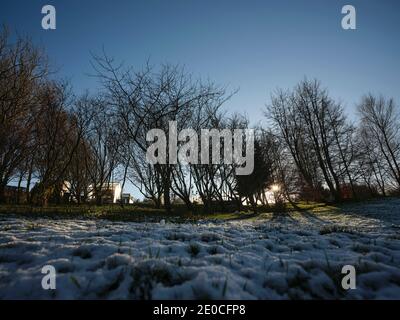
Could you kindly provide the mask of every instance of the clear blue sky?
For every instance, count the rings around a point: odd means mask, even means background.
[[[240,92],[227,103],[226,109],[234,111],[246,111],[253,123],[263,120],[262,111],[270,96],[271,91],[278,87],[288,88],[293,86],[305,76],[320,79],[334,97],[343,101],[349,114],[353,114],[355,104],[363,94],[369,92],[380,93],[394,97],[400,104],[400,1],[380,0],[281,0],[277,1],[195,0],[89,1],[65,0],[28,1],[16,0],[2,0],[0,6],[0,21],[21,33],[31,36],[35,42],[45,47],[53,64],[59,67],[59,75],[70,79],[77,92],[97,87],[96,80],[86,76],[91,72],[89,51],[100,52],[103,45],[108,53],[130,65],[140,68],[149,57],[153,65],[166,62],[184,64],[187,70],[233,89],[240,88]],[[41,7],[46,4],[55,5],[57,12],[57,30],[47,32],[41,28]],[[341,25],[341,7],[346,4],[354,5],[357,11],[357,30],[342,30]]]

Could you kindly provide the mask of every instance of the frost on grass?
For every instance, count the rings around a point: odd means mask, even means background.
[[[12,217],[0,217],[0,298],[79,299],[296,299],[330,298],[351,299],[400,298],[400,200],[391,200],[349,207],[340,212],[326,212],[319,214],[299,213],[292,216],[265,218],[253,221],[215,222],[204,221],[196,224],[148,223],[121,223],[98,220],[67,220],[31,219]],[[357,272],[357,289],[346,291],[341,288],[341,268],[347,264],[354,265]],[[41,268],[48,264],[53,265],[57,272],[57,290],[42,290],[41,285]]]

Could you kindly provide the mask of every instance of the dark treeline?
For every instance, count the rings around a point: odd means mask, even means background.
[[[234,209],[239,211],[245,203],[257,210],[257,204],[269,205],[266,191],[272,191],[274,204],[301,200],[326,201],[341,201],[348,198],[358,199],[398,193],[400,188],[400,125],[399,110],[392,99],[370,95],[364,96],[359,103],[357,121],[350,121],[340,103],[331,98],[316,80],[304,80],[291,90],[280,90],[274,93],[265,111],[268,127],[255,127],[254,172],[247,176],[236,176],[234,164],[198,164],[150,165],[146,160],[147,141],[146,134],[150,129],[159,128],[168,133],[168,121],[177,121],[178,129],[193,128],[198,132],[202,129],[226,129],[249,128],[249,122],[245,115],[228,113],[222,109],[231,96],[224,88],[211,83],[193,79],[191,75],[178,66],[163,65],[156,69],[146,65],[142,70],[134,70],[119,64],[105,54],[93,57],[92,64],[101,86],[99,92],[75,96],[67,82],[55,80],[49,68],[45,53],[25,38],[12,39],[6,29],[0,33],[0,202],[6,202],[5,190],[8,184],[16,180],[19,193],[25,193],[24,201],[33,204],[61,203],[61,189],[67,188],[72,200],[78,204],[92,201],[102,205],[105,190],[112,181],[121,181],[123,188],[129,181],[156,207],[163,207],[169,212],[177,198],[191,211],[196,202],[201,202],[206,211]]]

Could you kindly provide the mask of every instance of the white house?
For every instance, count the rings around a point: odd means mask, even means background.
[[[102,188],[102,202],[105,204],[119,203],[121,199],[122,188],[120,182],[115,182],[117,183],[113,183],[105,184]],[[70,190],[71,186],[69,182],[65,181],[62,188],[61,192],[61,196],[68,196],[70,201],[75,201],[70,194]],[[95,201],[95,196],[91,184],[88,188],[88,201]],[[133,203],[133,198],[128,194],[124,194],[129,196],[129,202],[125,203]]]
[[[131,193],[122,193],[122,195],[121,200],[122,204],[133,204],[134,202],[134,198],[129,194]]]
[[[121,190],[122,192],[121,184],[118,182],[114,183],[105,184],[102,189],[103,195],[103,203],[119,203],[119,202],[121,198]]]

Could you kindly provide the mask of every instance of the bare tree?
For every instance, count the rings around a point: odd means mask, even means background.
[[[40,96],[41,96],[39,109],[35,119],[34,134],[36,155],[34,161],[34,170],[39,181],[33,191],[35,195],[36,202],[43,205],[47,204],[51,196],[55,196],[59,200],[59,196],[66,177],[67,171],[75,153],[82,140],[83,133],[82,128],[73,113],[69,112],[73,98],[66,83],[49,82],[45,85],[42,84]]]
[[[88,108],[93,113],[88,124],[88,129],[84,137],[87,142],[85,145],[87,148],[84,160],[87,174],[91,183],[91,192],[94,196],[98,205],[103,204],[103,197],[109,188],[112,181],[114,171],[120,163],[119,154],[119,150],[121,143],[121,136],[119,133],[113,110],[106,101],[101,98],[91,98],[86,101]]]
[[[374,163],[378,172],[384,171],[385,165],[389,174],[393,182],[395,187],[400,188],[400,117],[398,108],[395,104],[393,99],[386,99],[382,96],[376,97],[370,94],[363,98],[358,108],[359,113],[361,117],[361,126],[364,136],[368,138],[368,143],[372,145],[375,156],[378,160],[381,155],[384,161],[379,163],[375,161]],[[382,178],[376,181],[384,181]]]
[[[279,140],[284,142],[287,148],[287,152],[291,155],[296,166],[302,178],[310,189],[314,191],[318,190],[321,184],[321,178],[312,144],[305,131],[305,121],[298,112],[291,93],[280,90],[272,97],[272,104],[267,109],[265,114],[272,122],[272,126]]]
[[[17,173],[17,169],[24,165],[32,147],[32,130],[35,121],[34,119],[35,109],[38,101],[37,88],[47,75],[47,60],[44,54],[28,40],[18,37],[14,42],[10,42],[10,36],[8,30],[4,29],[0,31],[0,148],[0,202],[4,201],[4,191],[5,187]]]
[[[212,84],[193,80],[191,75],[179,66],[163,65],[157,71],[148,65],[142,70],[136,72],[119,64],[105,54],[101,56],[95,56],[93,64],[98,77],[103,85],[104,94],[109,104],[113,106],[118,120],[120,132],[130,147],[125,149],[129,152],[134,148],[136,153],[145,153],[149,144],[146,140],[146,135],[149,130],[155,128],[163,129],[165,133],[169,135],[169,121],[178,121],[179,130],[186,125],[193,123],[193,119],[199,114],[196,110],[212,110],[219,107],[224,99],[224,91]],[[125,164],[132,163],[132,170],[126,167],[133,175],[133,179],[147,195],[158,202],[158,197],[154,192],[162,192],[163,204],[167,211],[171,211],[171,195],[174,194],[179,197],[189,206],[192,184],[190,177],[192,172],[183,168],[180,164],[159,164],[150,169],[149,167],[140,165],[136,160],[124,155]],[[149,179],[148,174],[152,174],[156,172],[157,180]],[[168,143],[167,148],[167,158],[169,147]],[[162,182],[159,188],[158,182]]]
[[[321,185],[321,177],[328,188],[332,197],[337,201],[341,201],[341,188],[348,180],[354,192],[354,181],[350,167],[355,161],[353,142],[354,129],[348,123],[341,106],[328,96],[327,90],[321,89],[319,82],[304,80],[291,92],[278,91],[272,98],[272,104],[268,108],[267,115],[272,121],[275,127],[279,131],[289,150],[300,173],[310,188],[317,190]]]

